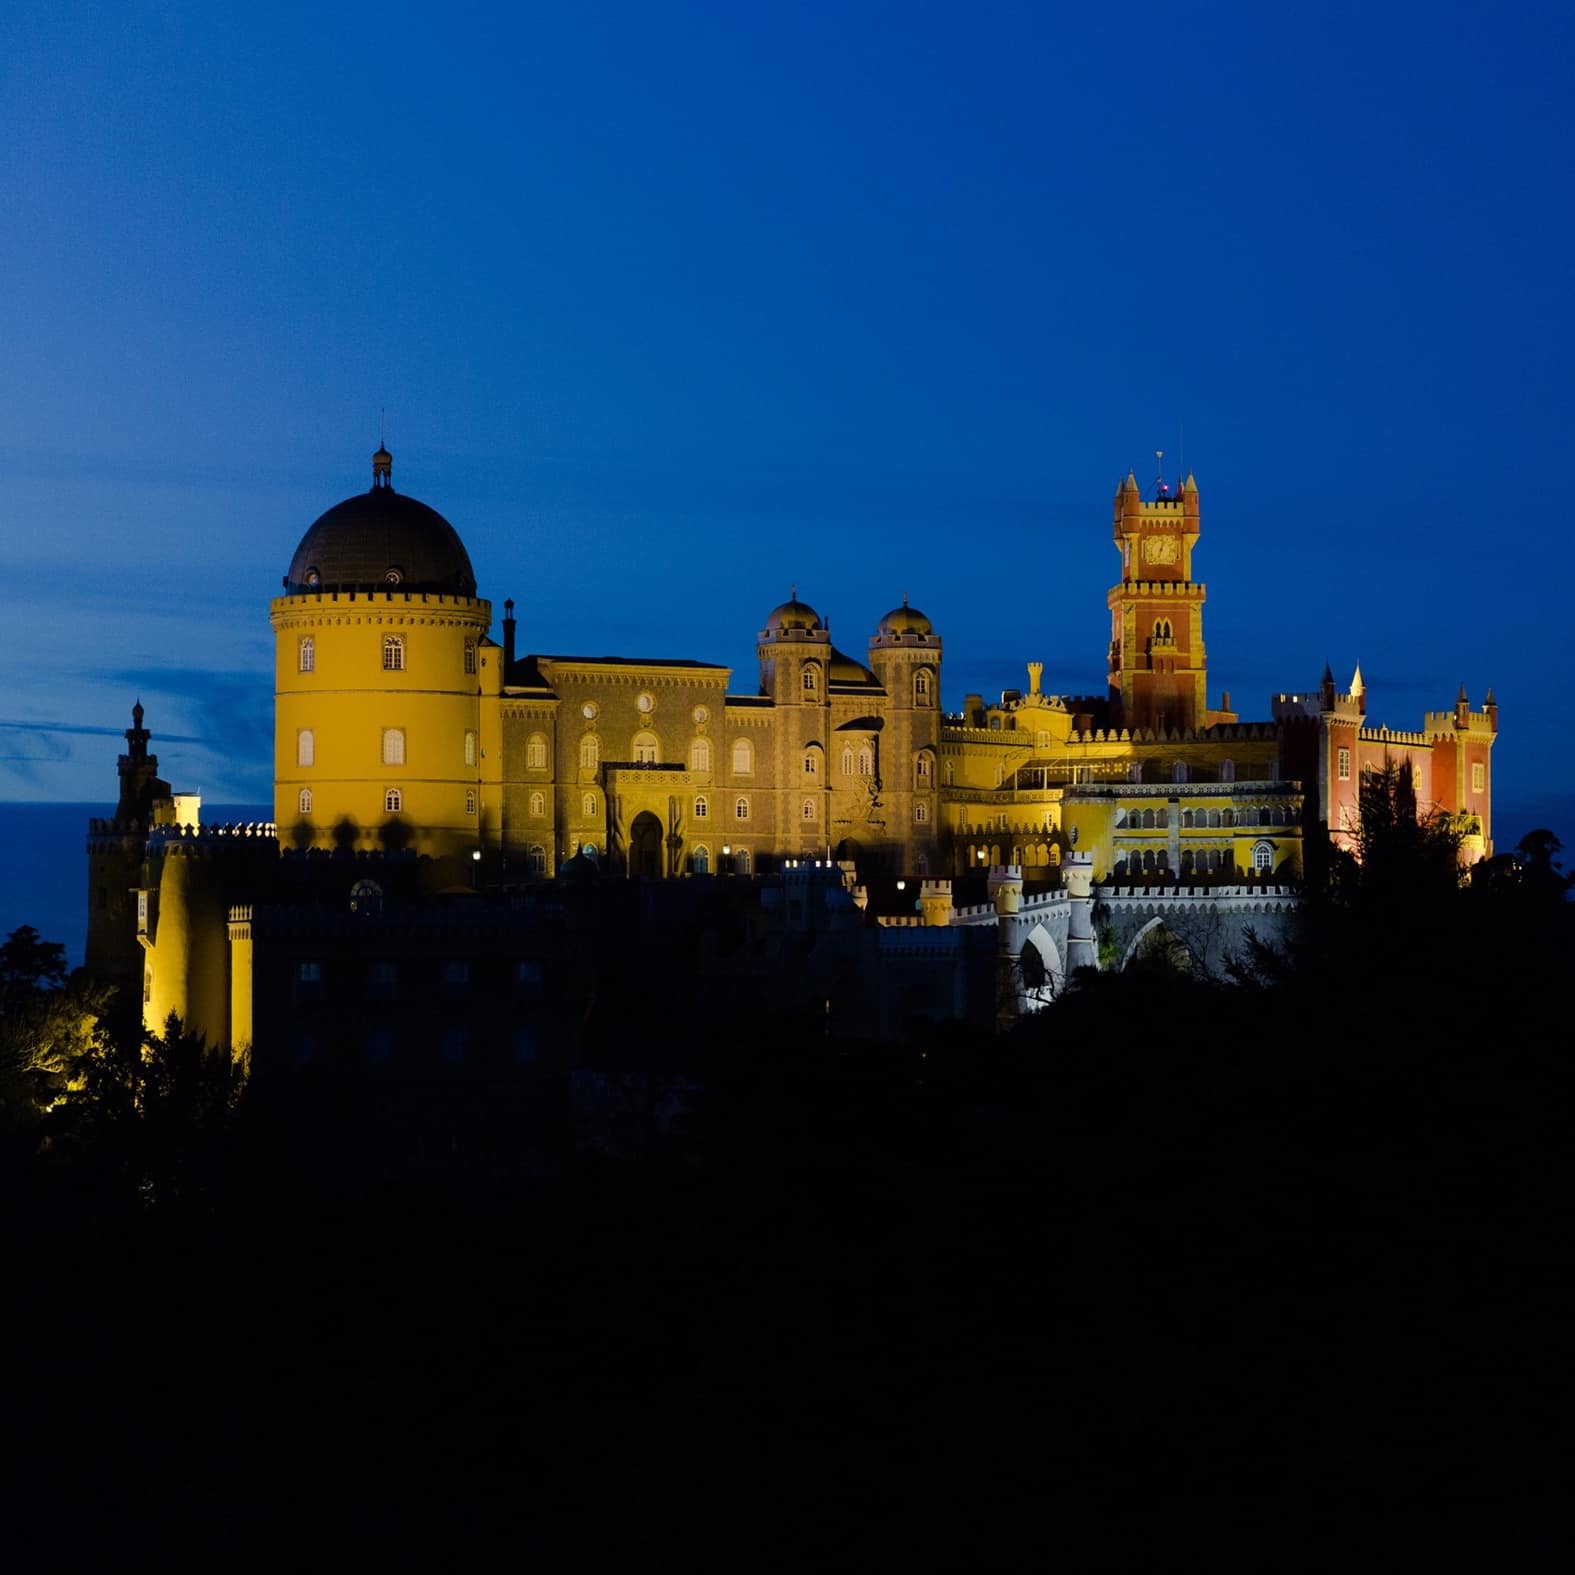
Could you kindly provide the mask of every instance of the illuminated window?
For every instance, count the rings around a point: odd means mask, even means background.
[[[382,732],[382,763],[386,765],[405,765],[405,731],[401,728],[385,728]]]
[[[925,802],[921,801],[915,804],[914,809],[914,819],[916,823],[922,824],[927,822],[929,817],[928,810],[928,806]]]
[[[709,772],[711,768],[711,745],[707,739],[697,739],[691,744],[690,757],[690,770],[697,772]]]
[[[809,663],[803,668],[802,685],[804,693],[810,695],[817,693],[818,689],[819,670],[817,664]]]
[[[1253,847],[1252,858],[1253,869],[1257,873],[1267,873],[1273,868],[1273,847],[1268,841],[1260,841]]]
[[[405,667],[405,644],[403,636],[383,636],[382,649],[382,666],[384,671],[403,671]]]
[[[927,755],[921,754],[916,761],[916,780],[919,785],[927,787],[932,780],[932,759]]]
[[[303,766],[310,766],[314,764],[315,754],[314,733],[309,729],[298,730],[297,741],[297,764]]]
[[[464,648],[464,672],[468,675],[474,675],[477,670],[477,649],[474,641],[466,641]]]
[[[466,812],[467,816],[475,816],[477,813],[477,796],[474,790],[466,790]]]
[[[598,737],[594,734],[587,734],[582,739],[580,751],[580,765],[582,770],[595,770],[599,764],[600,751]]]
[[[814,799],[807,798],[803,801],[802,810],[802,819],[807,822],[815,821],[817,817],[816,803]]]
[[[914,682],[914,698],[916,703],[921,705],[928,704],[931,694],[932,681],[929,671],[921,668],[915,675]]]
[[[697,874],[705,874],[709,872],[709,861],[710,857],[708,847],[701,845],[696,847],[693,856],[693,871]]]
[[[750,818],[750,803],[747,797],[740,796],[735,803],[735,820],[746,821]]]
[[[1351,780],[1351,757],[1349,748],[1341,747],[1337,753],[1337,779],[1343,781]]]
[[[544,815],[545,809],[544,795],[539,792],[534,792],[530,795],[529,804],[529,813],[532,818],[540,818]]]
[[[708,817],[708,801],[704,796],[695,797],[693,811],[696,819],[703,819]]]
[[[464,762],[466,766],[475,766],[477,762],[477,739],[474,731],[466,730],[464,737]]]
[[[1485,791],[1485,762],[1473,762],[1471,770],[1471,783],[1472,791],[1479,793]]]
[[[313,672],[315,667],[315,642],[313,636],[303,636],[298,643],[298,671],[305,673]]]
[[[735,774],[751,774],[753,769],[753,751],[751,743],[745,739],[739,739],[734,743],[732,751],[732,768]]]
[[[659,742],[655,735],[648,732],[637,734],[633,742],[633,758],[635,763],[653,765],[659,763]]]
[[[536,732],[529,737],[526,748],[526,768],[532,770],[546,769],[548,762],[548,748],[546,736]]]
[[[402,790],[396,787],[392,787],[385,790],[385,812],[392,814],[402,812]]]
[[[805,753],[803,763],[804,774],[809,777],[814,777],[818,775],[818,755],[816,751],[810,750]]]
[[[597,798],[595,794],[585,794],[583,801],[583,813],[586,818],[594,818],[597,813]]]
[[[308,788],[302,788],[298,796],[298,813],[302,815],[308,815],[312,813],[313,803],[313,797],[312,790]]]

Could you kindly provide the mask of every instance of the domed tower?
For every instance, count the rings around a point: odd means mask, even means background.
[[[772,611],[758,637],[761,693],[774,702],[774,780],[777,786],[776,822],[781,849],[810,855],[826,846],[830,834],[828,750],[830,666],[833,653],[827,628],[814,608],[798,600],[795,586],[789,600]]]
[[[907,873],[938,869],[940,704],[942,643],[927,615],[909,605],[906,595],[901,605],[884,615],[869,643],[870,666],[887,695],[882,753],[883,794],[889,806],[888,820],[896,837],[908,845]]]
[[[481,817],[480,645],[491,622],[490,603],[479,598],[468,553],[453,526],[432,508],[392,488],[392,456],[381,446],[374,456],[372,488],[329,509],[304,534],[270,612],[276,643],[275,819],[285,846],[411,847],[422,854],[467,856],[478,846]]]

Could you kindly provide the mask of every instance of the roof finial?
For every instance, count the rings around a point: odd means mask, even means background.
[[[797,602],[797,588],[796,583],[790,584],[790,602]]]
[[[384,488],[391,488],[392,455],[381,442],[373,457],[373,489]]]

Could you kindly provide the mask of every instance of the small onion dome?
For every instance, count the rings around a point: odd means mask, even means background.
[[[921,610],[910,607],[905,595],[901,606],[887,613],[880,621],[877,631],[878,635],[902,635],[906,634],[927,635],[934,633],[931,621]]]
[[[765,627],[769,631],[797,630],[814,631],[821,627],[821,621],[817,612],[811,606],[797,600],[796,588],[788,601],[774,609],[768,617]]]
[[[877,682],[874,673],[862,664],[833,647],[827,663],[828,678],[830,682],[840,684],[873,684]]]

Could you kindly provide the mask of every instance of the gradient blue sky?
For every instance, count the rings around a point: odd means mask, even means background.
[[[272,6],[13,4],[0,11],[0,532],[0,799],[112,799],[116,735],[140,693],[168,776],[219,800],[267,800],[272,696],[267,605],[299,536],[321,510],[366,484],[384,406],[397,483],[455,521],[494,605],[516,598],[525,649],[696,656],[733,665],[735,688],[754,690],[754,631],[794,581],[856,655],[880,614],[908,592],[946,637],[945,700],[1017,685],[1034,657],[1054,690],[1087,693],[1103,684],[1111,492],[1130,465],[1145,483],[1181,428],[1202,495],[1211,689],[1261,718],[1269,695],[1363,663],[1373,719],[1412,728],[1465,682],[1475,704],[1495,685],[1504,729],[1494,763],[1501,843],[1541,820],[1575,842],[1572,620],[1572,137],[1570,7],[798,5]]]

